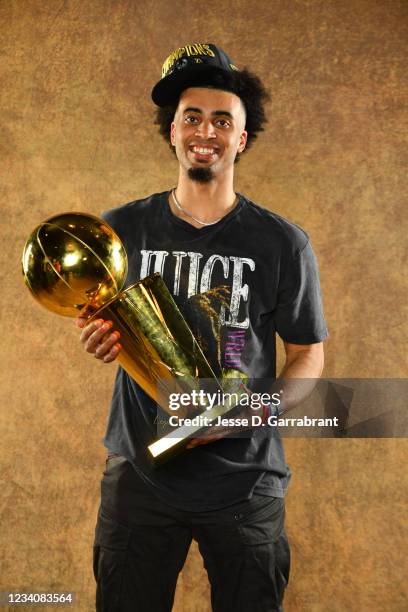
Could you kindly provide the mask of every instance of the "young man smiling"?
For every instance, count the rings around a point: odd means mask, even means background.
[[[266,119],[263,105],[268,97],[258,77],[245,70],[239,71],[223,51],[210,43],[177,48],[164,62],[162,78],[151,91],[157,107],[159,129],[177,155],[179,172],[176,188],[106,212],[105,217],[122,239],[130,261],[128,285],[155,271],[161,273],[217,375],[245,377],[252,391],[263,391],[276,377],[275,333],[284,340],[286,362],[281,377],[318,379],[323,367],[322,343],[327,333],[321,305],[317,267],[307,235],[301,229],[234,191],[234,169],[240,155],[254,142]],[[154,471],[145,448],[155,437],[156,405],[122,369],[118,369],[105,441],[110,456],[102,482],[102,496],[95,537],[94,568],[97,585],[97,610],[107,612],[120,611],[159,612],[171,610],[178,576],[193,538],[197,540],[211,584],[211,600],[214,611],[270,612],[280,610],[289,574],[289,548],[284,526],[284,496],[290,476],[280,439],[260,428],[243,437],[194,440],[183,454]],[[85,350],[107,363],[113,361],[121,349],[119,335],[110,322],[77,320]]]
[[[192,185],[196,192],[202,192],[201,205],[195,201],[195,208],[200,208],[204,217],[220,213],[225,214],[225,210],[232,206],[236,199],[233,183],[234,162],[237,154],[244,151],[247,139],[245,128],[246,111],[240,98],[233,93],[196,87],[183,90],[171,127],[171,142],[175,149],[180,166],[178,186],[176,191],[180,200],[191,197],[189,191]],[[208,193],[220,200],[209,210],[208,200]]]

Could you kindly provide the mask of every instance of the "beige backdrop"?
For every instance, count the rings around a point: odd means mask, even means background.
[[[72,321],[48,313],[35,303],[21,282],[20,259],[25,239],[34,226],[51,214],[71,210],[94,213],[175,185],[177,164],[154,128],[150,89],[159,76],[162,61],[172,49],[188,42],[213,42],[225,48],[239,67],[246,65],[261,75],[273,95],[268,129],[238,166],[237,188],[264,205],[304,227],[309,232],[320,262],[325,309],[332,336],[326,345],[326,377],[406,377],[406,298],[403,294],[406,201],[407,79],[408,2],[401,0],[296,0],[202,2],[115,0],[2,0],[0,4],[1,52],[2,294],[4,298],[1,433],[1,589],[75,590],[78,611],[93,610],[92,541],[104,455],[102,442],[115,367],[100,364],[81,351]],[[394,612],[408,610],[405,522],[407,509],[406,446],[405,440],[286,440],[287,457],[294,473],[287,500],[288,526],[294,562],[285,604],[287,612]],[[195,547],[178,583],[175,611],[203,612],[210,610],[208,583]]]

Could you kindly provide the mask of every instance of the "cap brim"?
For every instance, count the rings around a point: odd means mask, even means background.
[[[186,68],[176,71],[160,80],[154,87],[151,94],[152,100],[156,105],[161,107],[176,104],[182,92],[190,86],[198,86],[201,84],[211,85],[211,76],[226,76],[225,86],[227,87],[228,77],[231,77],[231,72],[224,69],[206,64],[198,64],[191,68]],[[213,84],[219,85],[219,80]]]

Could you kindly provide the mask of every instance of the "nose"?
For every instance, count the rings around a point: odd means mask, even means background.
[[[211,121],[210,120],[208,121],[202,121],[197,127],[195,135],[204,139],[212,138],[216,138],[215,129]]]

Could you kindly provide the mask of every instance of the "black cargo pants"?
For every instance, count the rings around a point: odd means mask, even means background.
[[[192,538],[197,541],[211,585],[212,609],[216,612],[269,612],[282,611],[283,594],[289,575],[290,556],[288,543],[284,528],[284,499],[254,495],[251,499],[220,510],[201,512],[187,512],[168,506],[156,497],[141,479],[128,461],[121,457],[114,457],[108,460],[101,484],[101,503],[96,527],[94,549],[94,572],[97,583],[96,600],[96,612],[171,612],[177,579],[184,564]]]

